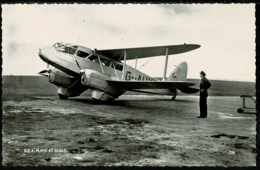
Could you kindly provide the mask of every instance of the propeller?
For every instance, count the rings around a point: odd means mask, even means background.
[[[51,72],[51,69],[49,68],[49,64],[47,64],[47,69],[45,70],[40,71],[38,74],[42,75],[46,77],[49,77]]]
[[[81,75],[81,83],[84,84],[82,85],[87,84],[88,79],[87,79],[85,75],[84,76],[85,71],[83,68],[82,70],[77,60],[75,60],[77,65],[79,69],[79,71]]]
[[[81,68],[78,62],[76,61],[78,60],[75,60],[77,65],[81,71]]]
[[[77,60],[75,60],[78,67],[79,67],[79,71],[81,74],[85,72],[84,71],[83,68],[82,70]]]
[[[50,73],[50,70],[43,70],[38,73],[38,74],[42,75],[46,77],[49,77]]]

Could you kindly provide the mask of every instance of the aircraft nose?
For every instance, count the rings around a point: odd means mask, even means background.
[[[41,59],[45,62],[48,63],[52,61],[53,55],[54,53],[52,48],[45,48],[43,49],[39,49],[39,50],[38,54]]]
[[[39,50],[38,54],[43,61],[47,62],[46,57],[43,53],[41,48],[40,50],[39,48]]]

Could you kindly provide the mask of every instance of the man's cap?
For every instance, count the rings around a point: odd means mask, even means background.
[[[206,73],[203,71],[201,71],[200,74],[204,76],[206,76]]]

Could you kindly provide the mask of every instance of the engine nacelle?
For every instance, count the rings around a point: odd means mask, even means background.
[[[85,90],[83,89],[75,89],[77,90],[73,89],[67,88],[60,86],[58,88],[58,92],[60,99],[67,99],[69,97],[73,97],[78,96]]]
[[[58,70],[50,70],[49,77],[48,75],[49,81],[49,82],[54,84],[58,86],[68,87],[73,83],[75,82],[75,78],[73,78],[62,72]]]
[[[104,101],[110,101],[108,100],[112,101],[116,98],[107,93],[99,90],[93,90],[92,93],[92,99],[94,99]]]
[[[69,97],[73,97],[78,96],[87,89],[87,87],[82,85],[80,81],[78,81],[78,78],[76,78],[72,77],[61,71],[54,69],[50,69],[52,70],[44,70],[40,72],[41,75],[46,76],[49,80],[49,82],[58,86],[58,93],[60,98],[62,99],[66,99]]]
[[[108,85],[107,81],[105,80],[110,79],[110,77],[106,75],[99,72],[93,70],[85,69],[83,75],[82,73],[81,82],[82,84],[90,87],[93,88],[101,90],[105,90]]]
[[[93,89],[92,97],[99,100],[104,99],[116,98],[122,94],[126,92],[126,90],[110,85],[107,81],[107,80],[111,79],[111,77],[107,75],[97,71],[88,69],[85,69],[83,73],[81,78],[81,82],[82,84],[87,86],[92,89]],[[96,90],[98,91],[95,91]]]

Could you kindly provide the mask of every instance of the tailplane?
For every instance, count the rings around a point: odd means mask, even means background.
[[[170,75],[167,80],[170,81],[186,81],[187,79],[187,75],[188,67],[186,62],[181,62],[183,63],[178,64]]]

